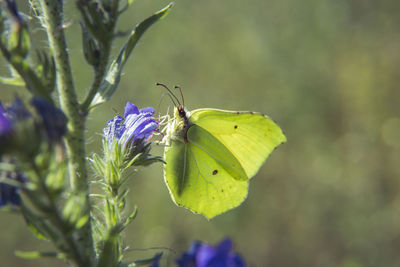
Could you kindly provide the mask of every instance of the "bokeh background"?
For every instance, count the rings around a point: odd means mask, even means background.
[[[253,110],[268,114],[281,126],[289,141],[275,150],[257,175],[251,180],[248,199],[239,207],[210,221],[174,205],[164,184],[161,164],[138,169],[129,182],[131,205],[137,204],[140,212],[126,234],[126,243],[134,250],[127,255],[132,258],[151,256],[160,249],[144,249],[158,246],[167,247],[164,262],[172,266],[174,260],[195,238],[214,244],[224,237],[232,237],[236,248],[251,266],[333,266],[350,267],[399,266],[400,260],[400,32],[399,2],[395,0],[247,0],[203,1],[177,0],[170,14],[146,33],[126,66],[119,90],[111,101],[94,110],[89,119],[87,130],[87,151],[100,152],[101,133],[106,121],[123,108],[127,100],[142,106],[158,106],[163,91],[154,82],[162,82],[172,86],[179,83],[183,88],[187,109],[208,107],[237,110]],[[0,266],[67,266],[56,260],[27,261],[14,257],[14,250],[51,250],[50,245],[33,237],[18,215],[4,212],[0,214]],[[93,70],[83,61],[78,16],[73,1],[66,1],[67,8],[68,38],[77,87],[82,98],[91,82]],[[131,8],[122,16],[119,27],[127,32],[138,22],[169,2],[136,0]],[[1,85],[1,101],[11,100],[16,93],[26,97],[25,89]],[[43,31],[35,31],[37,46],[46,46]],[[162,114],[171,103],[166,98],[160,108]],[[163,148],[154,146],[153,153],[161,156]],[[19,7],[28,12],[25,1],[20,0]],[[3,62],[1,68],[2,75],[9,73]],[[114,55],[122,43],[122,39],[116,42]]]

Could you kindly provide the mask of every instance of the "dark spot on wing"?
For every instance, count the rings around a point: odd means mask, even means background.
[[[221,189],[222,194],[224,191],[224,189]]]
[[[215,170],[211,173],[214,175],[216,175],[218,172],[218,170]]]
[[[236,125],[235,124],[234,129],[237,129],[238,127],[238,125]]]

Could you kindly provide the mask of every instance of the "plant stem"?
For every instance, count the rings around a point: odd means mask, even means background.
[[[49,218],[52,223],[57,229],[61,235],[64,240],[65,244],[68,248],[68,251],[62,251],[69,254],[74,260],[79,267],[86,267],[88,263],[86,259],[82,253],[76,245],[76,242],[72,235],[69,234],[69,230],[55,202],[54,198],[49,191],[38,168],[34,162],[32,168],[36,175],[38,183],[43,194],[47,201],[46,213],[49,217]],[[54,239],[55,243],[59,240],[55,240]],[[40,209],[40,206],[37,207]],[[59,249],[62,250],[62,248]]]
[[[84,133],[85,115],[80,113],[78,101],[73,81],[65,37],[63,27],[63,0],[40,0],[40,3],[44,18],[44,22],[47,32],[50,47],[54,55],[57,75],[57,87],[60,99],[60,104],[62,109],[68,118],[68,132],[66,139],[69,173],[72,190],[75,194],[86,194],[86,200],[84,207],[85,212],[90,213],[90,205],[88,195],[88,187]],[[91,232],[91,225],[90,221],[78,231],[77,239],[81,246],[82,251],[82,255],[86,255],[88,259],[88,266],[92,266],[95,259],[93,240]]]

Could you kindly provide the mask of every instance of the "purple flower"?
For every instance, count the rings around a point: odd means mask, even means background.
[[[229,239],[223,239],[218,245],[214,246],[207,244],[202,243],[199,241],[193,242],[188,252],[184,252],[180,258],[175,261],[179,267],[245,267],[246,265],[245,261],[238,254],[233,252],[233,242]]]
[[[124,149],[131,149],[135,145],[136,145],[143,140],[148,141],[151,137],[154,131],[158,126],[158,124],[154,118],[152,117],[155,111],[152,107],[143,108],[139,110],[136,105],[129,102],[128,101],[125,107],[124,117],[117,115],[112,119],[107,122],[107,127],[103,131],[108,144],[110,149],[111,148],[115,139],[118,139],[118,142],[122,145]]]

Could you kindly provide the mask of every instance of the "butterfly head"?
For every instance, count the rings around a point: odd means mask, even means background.
[[[184,120],[184,124],[187,125],[188,123],[188,112],[184,107],[183,105],[179,105],[176,109],[177,109],[178,114],[180,118]]]

